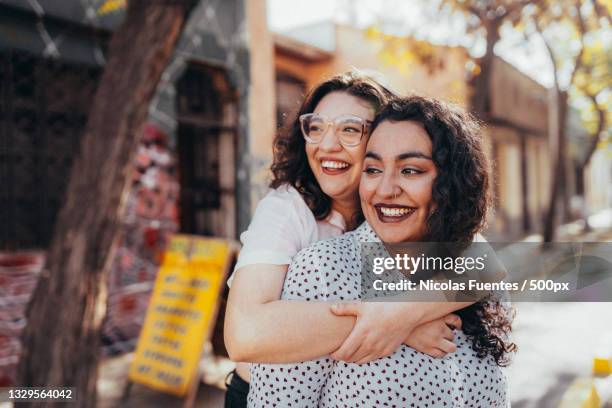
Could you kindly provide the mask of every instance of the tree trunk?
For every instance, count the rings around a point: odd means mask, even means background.
[[[598,117],[597,128],[591,136],[591,141],[584,160],[576,164],[577,191],[576,193],[582,197],[583,205],[582,215],[584,218],[584,231],[587,232],[591,231],[591,227],[588,220],[589,214],[585,186],[585,173],[586,169],[589,164],[592,157],[596,150],[602,133],[607,123],[606,116],[606,112],[598,107],[595,95],[589,95],[590,99],[598,113]]]
[[[590,232],[591,228],[588,221],[589,215],[588,210],[586,193],[585,184],[585,172],[586,168],[584,167],[582,162],[575,162],[574,165],[576,181],[576,194],[581,197],[581,201],[580,216],[584,221],[584,225],[583,232]]]
[[[165,4],[159,1],[129,0],[124,23],[115,33],[110,43],[108,60],[90,111],[79,154],[74,164],[65,202],[59,214],[46,264],[27,310],[27,325],[22,336],[23,346],[18,372],[18,384],[22,386],[57,386],[76,387],[76,407],[95,407],[100,328],[106,311],[107,277],[115,240],[119,229],[122,210],[133,165],[133,158],[150,103],[161,75],[170,58],[175,44],[180,34],[191,4],[190,0],[174,0]],[[52,406],[53,402],[31,402],[28,406]]]
[[[553,117],[549,124],[549,139],[551,143],[553,166],[551,189],[547,211],[545,215],[543,237],[543,242],[552,242],[555,236],[558,202],[559,198],[565,201],[565,190],[564,183],[566,182],[565,177],[565,128],[567,108],[567,93],[560,91],[557,86],[554,90],[555,94],[553,104],[551,108]],[[563,201],[561,208],[566,209],[565,203]]]
[[[472,81],[472,92],[470,102],[472,113],[479,119],[486,122],[491,114],[491,99],[490,85],[493,68],[493,64],[495,56],[494,52],[494,48],[499,39],[499,27],[502,20],[488,20],[483,22],[486,32],[486,51],[483,57],[479,58],[477,62],[480,68],[480,73]]]

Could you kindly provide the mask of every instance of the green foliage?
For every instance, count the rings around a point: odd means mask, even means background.
[[[570,91],[570,100],[576,106],[580,106],[581,118],[586,129],[592,135],[602,132],[599,136],[603,145],[612,143],[612,75],[612,47],[611,43],[605,44],[601,41],[597,40],[585,46],[585,50],[582,56],[582,63],[577,71],[573,85]],[[603,119],[604,124],[598,123]]]
[[[569,91],[569,103],[579,110],[583,125],[590,135],[593,146],[609,145],[611,139],[612,101],[612,44],[608,38],[612,38],[612,29],[610,15],[611,2],[602,3],[597,0],[548,0],[539,2],[526,10],[524,20],[532,23],[535,29],[546,41],[557,68],[557,74],[566,73],[567,82],[562,86]],[[590,158],[590,154],[586,158],[585,165]]]
[[[436,47],[428,42],[405,37],[400,37],[386,34],[376,27],[372,26],[366,29],[365,34],[366,38],[372,41],[380,41],[383,45],[380,50],[378,56],[385,65],[397,67],[399,71],[407,75],[414,66],[424,66],[432,73],[436,71],[440,66],[440,58],[436,56]]]

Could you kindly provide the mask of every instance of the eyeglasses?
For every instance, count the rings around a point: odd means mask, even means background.
[[[353,115],[341,115],[332,120],[328,119],[326,116],[314,113],[304,114],[299,117],[302,132],[305,139],[308,143],[316,144],[321,142],[329,127],[333,125],[334,132],[338,137],[341,144],[346,147],[356,146],[360,144],[364,135],[369,133],[372,122]]]

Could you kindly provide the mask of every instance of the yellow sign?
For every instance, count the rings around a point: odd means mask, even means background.
[[[152,388],[184,397],[197,380],[198,367],[204,342],[208,339],[216,318],[218,298],[233,252],[233,245],[227,240],[198,237],[183,235],[175,235],[170,242],[156,280],[153,292],[139,339],[134,358],[129,371],[129,380],[146,385]]]

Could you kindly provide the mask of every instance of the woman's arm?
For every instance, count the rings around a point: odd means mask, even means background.
[[[230,356],[234,361],[276,363],[288,363],[310,360],[335,352],[332,357],[341,361],[354,355],[343,356],[340,346],[350,340],[366,357],[354,361],[366,362],[392,354],[402,342],[435,357],[442,357],[446,353],[455,351],[446,333],[431,332],[425,324],[465,306],[464,304],[440,303],[339,303],[337,311],[331,312],[329,302],[280,300],[283,284],[287,269],[287,265],[274,265],[258,264],[244,267],[237,271],[230,291],[225,322],[225,342]],[[358,328],[367,334],[362,340],[351,334],[357,317],[361,320]],[[410,343],[411,338],[418,338],[420,342]]]
[[[283,285],[288,265],[255,264],[246,266],[236,271],[229,295],[225,323],[225,342],[230,357],[235,361],[277,363],[284,363],[311,360],[331,353],[339,347],[352,330],[355,320],[355,316],[336,316],[330,310],[330,303],[287,300],[280,300]]]

